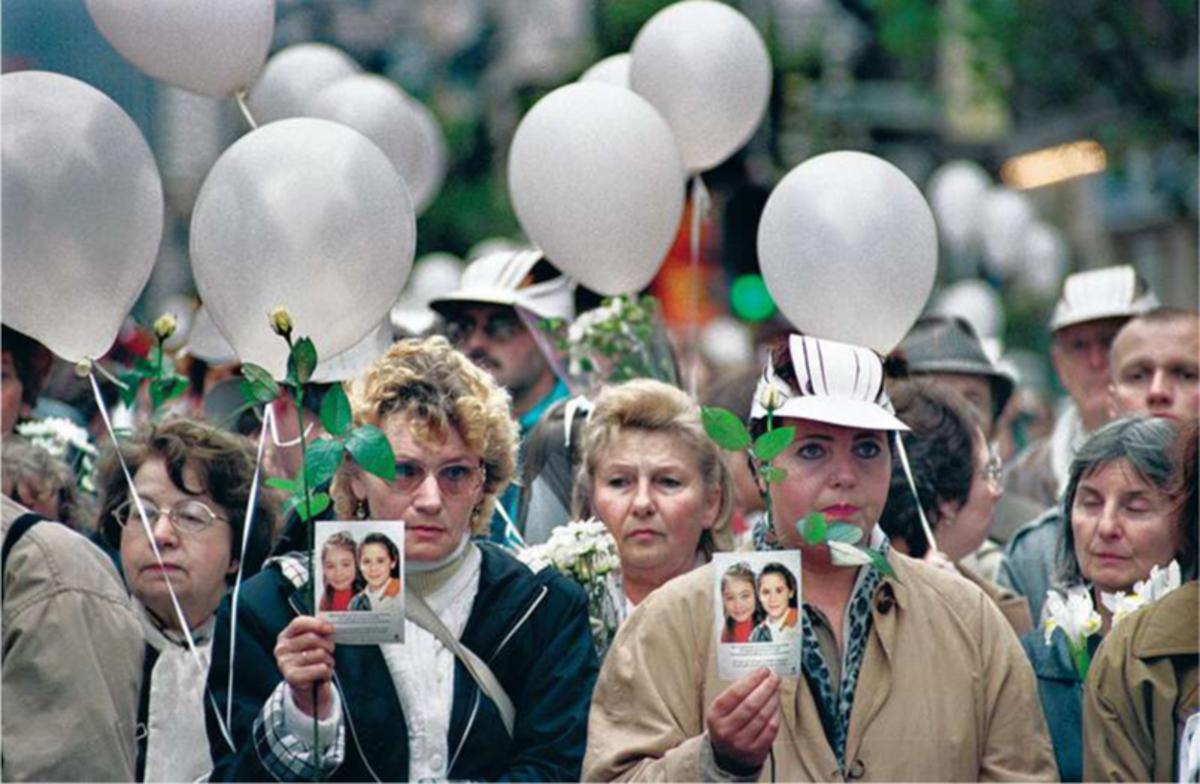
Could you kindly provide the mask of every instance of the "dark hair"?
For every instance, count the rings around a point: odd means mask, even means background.
[[[789,607],[794,608],[798,608],[797,592],[797,584],[796,579],[792,572],[781,563],[777,562],[771,562],[764,566],[759,575],[759,586],[764,577],[770,574],[776,574],[782,576],[791,594],[789,598]]]
[[[757,584],[754,572],[748,563],[744,561],[740,561],[727,568],[721,579],[721,586],[723,590],[727,580],[741,580],[750,584],[754,598],[754,608],[751,618],[751,625],[757,625],[762,621],[765,614],[758,597]],[[734,620],[726,614],[725,619],[725,628],[731,635],[734,628]]]
[[[162,459],[171,482],[181,491],[191,495],[208,495],[224,510],[232,530],[230,558],[235,561],[239,556],[255,467],[255,452],[247,439],[187,418],[174,418],[158,424],[146,424],[118,446],[132,477],[148,461]],[[100,502],[98,528],[109,546],[119,549],[122,528],[113,513],[129,499],[129,490],[115,449],[109,444],[97,464],[96,481]],[[253,512],[253,524],[242,569],[247,577],[257,572],[269,549],[276,513],[267,493],[259,492]],[[190,486],[186,479],[189,468],[194,473],[198,486]],[[234,572],[226,577],[230,585],[237,579]]]
[[[1183,551],[1194,555],[1200,545],[1197,528],[1200,523],[1200,506],[1198,506],[1198,482],[1197,478],[1198,444],[1200,437],[1200,420],[1193,418],[1181,424],[1172,452],[1174,472],[1169,491],[1175,502],[1183,535]]]
[[[1177,428],[1168,420],[1151,417],[1129,417],[1109,423],[1092,434],[1076,451],[1069,470],[1069,476],[1062,500],[1063,534],[1057,560],[1056,583],[1073,586],[1084,581],[1076,556],[1072,517],[1072,508],[1081,481],[1110,463],[1125,459],[1140,479],[1152,487],[1169,493],[1174,471],[1171,450],[1177,436]],[[1190,573],[1197,557],[1193,549],[1177,553],[1183,573]]]
[[[322,569],[325,556],[331,548],[339,548],[350,552],[354,561],[355,575],[349,590],[355,594],[360,592],[365,584],[358,567],[358,551],[359,547],[352,535],[345,531],[338,531],[330,536],[323,544],[320,558]],[[323,597],[320,602],[320,609],[332,608],[334,588],[326,581],[324,585]]]
[[[51,368],[53,357],[49,350],[38,341],[6,325],[0,327],[0,351],[10,354],[17,375],[22,385],[22,402],[31,407],[36,405],[45,379]]]
[[[384,546],[389,554],[389,558],[394,562],[390,572],[390,577],[395,578],[400,578],[400,556],[398,548],[391,538],[382,533],[374,532],[367,535],[359,546],[359,556],[367,545],[375,544]]]
[[[937,527],[942,502],[965,504],[976,474],[975,457],[979,445],[977,431],[980,427],[978,415],[958,392],[924,380],[895,382],[891,390],[897,414],[911,429],[900,434],[912,472],[921,506],[931,527]],[[890,538],[903,540],[911,557],[920,558],[926,554],[928,547],[912,491],[901,462],[893,460],[891,480],[887,501],[881,514],[880,525]]]

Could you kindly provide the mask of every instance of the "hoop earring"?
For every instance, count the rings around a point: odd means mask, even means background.
[[[354,514],[355,518],[359,520],[364,520],[368,519],[369,511],[367,503],[365,499],[356,499],[356,504]]]

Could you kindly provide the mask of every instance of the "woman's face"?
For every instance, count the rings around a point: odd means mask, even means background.
[[[364,544],[360,549],[359,560],[359,566],[368,587],[372,590],[378,590],[384,586],[391,576],[392,570],[397,565],[396,560],[391,557],[387,547],[379,543]]]
[[[801,548],[806,546],[796,527],[796,523],[815,511],[824,514],[828,522],[844,522],[858,527],[867,535],[876,523],[887,499],[891,468],[886,432],[843,427],[805,420],[787,419],[780,424],[795,426],[796,433],[793,443],[773,464],[787,472],[786,478],[770,486],[777,535],[786,547]],[[828,548],[810,548],[804,555],[807,564],[828,560]]]
[[[1166,494],[1139,477],[1127,460],[1121,459],[1099,466],[1081,478],[1070,510],[1075,552],[1082,575],[1102,591],[1129,590],[1135,582],[1147,578],[1152,567],[1166,565],[1174,558],[1181,544],[1179,527],[1172,513],[1172,506]]]
[[[755,608],[755,593],[753,583],[744,579],[734,577],[725,579],[722,591],[724,609],[726,616],[737,622],[744,622],[752,618]]]
[[[354,497],[366,500],[371,518],[377,520],[403,520],[405,524],[405,558],[417,562],[438,561],[450,555],[469,533],[472,513],[481,500],[483,493],[481,457],[470,450],[456,430],[450,428],[443,442],[426,444],[415,439],[407,416],[400,414],[386,418],[382,426],[396,456],[397,480],[392,484],[364,471],[359,471],[350,482]],[[408,486],[413,476],[423,476],[422,480],[412,488]]]
[[[672,434],[624,428],[600,457],[592,478],[594,510],[616,540],[623,570],[629,576],[659,585],[693,567],[702,532],[714,526],[721,500],[719,487],[706,487],[695,456]]]
[[[975,448],[974,461],[974,472],[967,499],[963,504],[945,504],[942,508],[943,519],[949,523],[939,527],[936,533],[939,547],[952,561],[956,561],[977,550],[984,542],[995,518],[995,507],[1003,492],[999,477],[992,469],[991,454],[981,430],[977,428],[974,435]]]
[[[794,591],[790,590],[784,577],[776,573],[768,573],[760,577],[759,594],[760,601],[769,618],[776,621],[782,618],[788,611],[790,599],[794,596]]]
[[[356,567],[354,553],[343,547],[338,546],[328,549],[322,561],[325,584],[336,590],[342,591],[350,589],[356,576]]]

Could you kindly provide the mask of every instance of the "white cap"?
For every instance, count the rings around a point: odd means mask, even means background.
[[[797,418],[846,427],[891,431],[908,431],[908,427],[895,416],[894,409],[885,389],[882,361],[875,352],[864,347],[806,336],[790,335],[789,352],[799,389],[794,388],[779,377],[769,362],[758,384],[751,410],[751,420],[767,416],[767,403],[774,397],[773,416]]]
[[[1065,280],[1061,296],[1054,309],[1050,322],[1051,332],[1073,325],[1100,319],[1137,316],[1157,307],[1160,303],[1152,291],[1141,282],[1132,266],[1123,265],[1109,267],[1072,274]]]
[[[503,251],[486,255],[470,263],[464,271],[458,290],[432,299],[429,306],[445,315],[457,304],[478,303],[504,305],[524,308],[539,317],[569,320],[574,318],[573,290],[575,282],[563,275],[541,282],[532,282],[530,275],[536,264],[544,259],[542,252],[534,249]]]

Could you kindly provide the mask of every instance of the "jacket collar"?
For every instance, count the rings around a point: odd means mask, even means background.
[[[1200,603],[1200,585],[1194,580],[1185,584],[1171,594],[1161,599],[1160,603],[1170,602],[1166,609],[1147,616],[1143,610],[1144,619],[1132,642],[1132,653],[1139,658],[1153,658],[1177,655],[1195,655],[1200,652],[1200,641],[1197,637],[1196,620]]]

